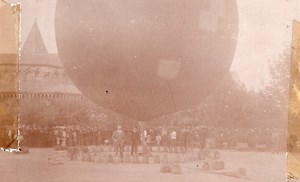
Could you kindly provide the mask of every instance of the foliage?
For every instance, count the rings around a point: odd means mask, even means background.
[[[267,128],[271,128],[275,127],[280,128],[285,128],[287,124],[288,94],[289,90],[288,86],[289,82],[289,65],[290,57],[289,50],[287,47],[278,57],[274,57],[269,63],[270,81],[262,90],[247,89],[234,73],[229,73],[222,81],[218,88],[214,90],[208,98],[198,105],[192,108],[169,115],[164,116],[154,120],[155,123],[160,124],[165,124],[182,125],[180,124],[207,125],[217,127],[223,127],[234,128],[238,127],[247,128],[258,128],[262,127]]]

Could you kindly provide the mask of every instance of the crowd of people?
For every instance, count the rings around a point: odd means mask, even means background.
[[[176,146],[183,146],[184,148],[193,147],[204,148],[209,142],[213,148],[234,148],[239,143],[247,143],[249,149],[254,149],[258,145],[265,145],[266,148],[276,148],[284,151],[286,147],[286,133],[284,130],[264,128],[252,129],[230,128],[216,128],[204,126],[156,126],[158,127],[148,126],[143,127],[135,126],[128,127],[123,126],[121,131],[124,131],[124,145],[130,145],[134,143],[137,145],[165,146],[163,147]],[[117,129],[117,126],[81,126],[77,125],[67,126],[53,126],[23,125],[20,129],[22,137],[22,145],[30,147],[52,147],[57,145],[68,146],[114,145],[113,137],[114,133]]]

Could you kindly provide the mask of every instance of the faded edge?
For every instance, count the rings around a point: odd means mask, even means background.
[[[19,132],[18,128],[19,112],[19,72],[20,50],[20,24],[21,8],[20,4],[10,4],[2,0],[0,2],[0,148],[1,150],[13,152],[14,151],[19,151],[19,144],[18,140]]]
[[[288,135],[288,143],[287,164],[287,174],[288,180],[295,181],[293,180],[300,180],[300,144],[299,137],[300,139],[300,22],[294,21],[293,24],[292,47],[292,52],[290,73],[290,87],[289,108],[289,112]]]

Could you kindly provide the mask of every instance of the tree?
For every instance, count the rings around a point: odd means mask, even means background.
[[[288,100],[289,94],[290,70],[290,64],[291,56],[289,47],[286,47],[280,55],[274,56],[273,60],[269,62],[269,69],[270,79],[269,83],[265,87],[262,93],[266,105],[264,107],[267,112],[268,116],[272,123],[269,123],[281,128],[287,126],[288,111],[289,99]]]

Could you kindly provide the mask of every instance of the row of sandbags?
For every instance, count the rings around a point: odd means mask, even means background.
[[[180,174],[182,173],[181,164],[180,166],[181,160],[181,159],[180,155],[176,155],[175,157],[170,159],[171,158],[168,158],[167,154],[165,154],[162,159],[162,160],[160,168],[160,172],[163,173],[167,173]]]
[[[151,152],[174,153],[182,153],[182,154],[186,152],[185,148],[180,146],[176,147],[170,147],[152,146],[139,146],[138,149],[138,151],[142,153]],[[114,152],[114,150],[115,150],[113,146],[90,146],[88,148],[90,152]],[[124,152],[130,152],[131,150],[130,146],[125,146],[124,148]]]
[[[73,156],[72,160],[83,161],[89,162],[104,163],[124,163],[143,164],[148,164],[150,163],[155,164],[159,164],[161,161],[159,155],[146,155],[146,154],[141,156],[135,155],[131,156],[128,154],[124,155],[124,156],[122,159],[118,156],[114,156],[111,154],[107,154],[84,152],[78,152]]]
[[[69,155],[70,153],[70,158],[73,160],[78,160],[79,156],[83,155],[83,154],[88,157],[86,157],[84,158],[100,157],[98,155],[104,156],[103,155],[107,152],[103,152],[100,147],[69,147],[68,150]],[[220,155],[218,151],[200,150],[202,151],[194,152],[190,152],[183,154],[179,155],[178,153],[176,156],[183,156],[183,158],[182,162],[189,162],[202,160],[209,159],[218,160],[220,159]],[[156,154],[154,155],[150,155],[148,156],[155,158],[153,159],[158,161],[158,160],[156,156],[160,155],[156,153],[150,153],[150,154]],[[150,152],[144,152],[144,154],[149,154],[149,153]],[[126,154],[125,156],[126,161],[130,161],[126,159]],[[89,153],[89,154],[85,154],[85,153]],[[88,156],[90,155],[92,156],[90,157]]]
[[[68,153],[71,160],[82,161],[90,162],[109,163],[120,163],[118,162],[127,163],[133,163],[137,164],[141,163],[146,164],[150,163],[157,164],[161,163],[161,159],[163,161],[169,160],[167,154],[164,155],[160,157],[159,155],[151,154],[145,154],[141,156],[136,155],[130,156],[129,154],[125,154],[122,160],[118,157],[113,157],[113,155],[108,153],[98,152],[91,152],[86,148],[77,149],[73,148],[68,150]],[[180,155],[176,155],[174,159],[174,160],[178,162],[178,163],[181,162]],[[173,162],[174,162],[172,158],[171,160]]]
[[[201,169],[206,171],[213,170],[221,170],[225,169],[225,165],[224,161],[220,160],[205,160],[207,161],[203,161],[202,164]]]
[[[177,155],[170,157],[166,154],[161,156],[157,155],[144,155],[140,156],[136,155],[131,156],[128,154],[124,154],[123,160],[119,157],[115,157],[111,154],[107,154],[96,152],[91,152],[86,148],[79,150],[69,150],[70,159],[72,160],[90,162],[112,164],[124,163],[141,164],[161,164],[160,172],[165,173],[171,173],[178,174],[182,173],[180,165],[181,162],[191,161],[202,160],[201,165],[201,170],[223,170],[225,167],[225,163],[221,160],[218,151],[213,151],[209,153],[201,152],[197,154],[191,153],[187,153],[183,155]],[[73,155],[71,154],[73,151]]]

